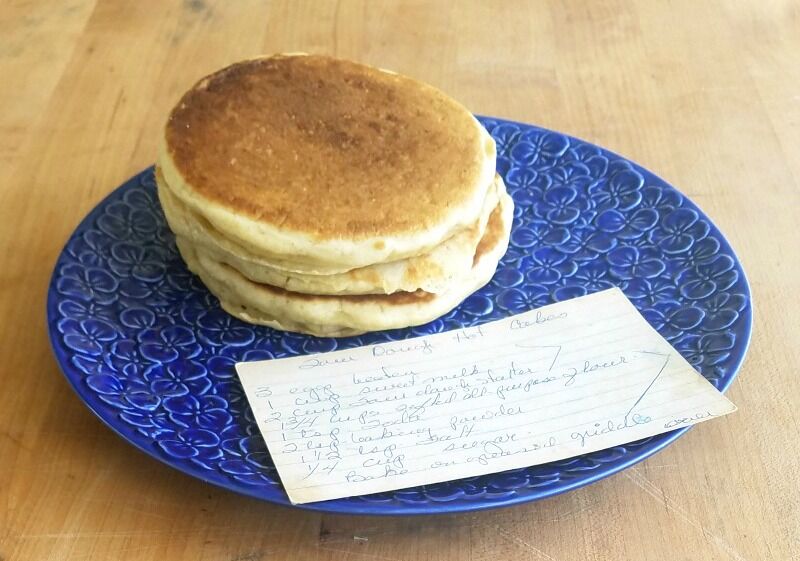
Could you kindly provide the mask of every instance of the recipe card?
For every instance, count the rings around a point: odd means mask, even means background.
[[[734,412],[736,407],[686,362],[645,320],[619,289],[614,288],[475,327],[328,353],[237,364],[236,369],[287,494],[293,503],[313,502],[434,483],[545,463],[623,444]]]

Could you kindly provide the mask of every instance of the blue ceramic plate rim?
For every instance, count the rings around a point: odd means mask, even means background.
[[[559,486],[496,499],[447,502],[435,503],[443,508],[431,508],[433,501],[423,504],[368,502],[343,504],[333,501],[302,504],[292,504],[285,494],[274,497],[259,495],[257,487],[250,488],[238,487],[225,480],[205,477],[202,471],[190,469],[185,465],[158,454],[156,450],[148,447],[144,436],[139,439],[130,438],[122,429],[122,423],[105,416],[92,405],[94,394],[77,381],[82,377],[69,360],[70,355],[57,344],[57,334],[54,328],[59,298],[55,285],[58,270],[66,250],[73,238],[84,230],[102,211],[105,203],[131,181],[152,168],[145,168],[108,194],[83,218],[65,243],[55,263],[48,290],[46,312],[50,344],[57,362],[69,384],[91,412],[121,438],[149,456],[185,474],[230,491],[275,504],[326,513],[360,515],[419,515],[446,514],[493,509],[545,499],[588,485],[617,473],[655,454],[673,442],[689,430],[691,426],[658,435],[634,451],[628,451],[622,459],[610,462],[593,470],[591,475]],[[736,345],[742,350],[718,388],[724,393],[736,378],[749,349],[752,335],[753,313],[752,295],[745,271],[724,234],[715,226],[721,249],[734,258],[734,266],[741,278],[742,288],[747,298],[747,305],[742,312],[740,328],[745,339]],[[610,150],[576,137],[539,126],[506,119],[475,115],[482,121],[490,121],[498,125],[506,124],[521,127],[534,127],[542,132],[563,136],[570,141],[596,148],[606,157],[617,158],[628,163],[646,179],[655,180],[680,193],[669,183],[635,162]],[[681,193],[686,207],[697,211],[704,217],[708,216],[690,199]]]

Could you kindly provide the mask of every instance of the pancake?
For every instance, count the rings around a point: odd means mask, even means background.
[[[398,293],[387,295],[328,296],[301,294],[264,284],[255,283],[247,279],[230,266],[216,262],[197,253],[191,243],[179,237],[178,246],[190,269],[195,272],[217,297],[226,311],[247,322],[266,325],[279,329],[335,337],[355,335],[368,331],[398,328],[426,323],[450,311],[473,292],[489,282],[495,271],[498,262],[507,249],[513,212],[513,202],[508,194],[503,194],[499,205],[492,213],[483,237],[473,258],[474,264],[468,274],[461,278],[445,293],[435,294],[422,291]]]
[[[168,118],[158,160],[166,182],[177,199],[206,220],[216,230],[250,252],[298,270],[342,271],[424,254],[477,221],[494,175],[496,154],[494,141],[467,109],[437,89],[406,77],[352,62],[322,56],[280,55],[237,63],[203,79],[184,95]]]
[[[175,233],[191,242],[197,252],[211,259],[231,266],[249,280],[279,287],[290,291],[312,294],[389,294],[400,291],[412,292],[418,289],[436,293],[446,290],[453,278],[469,273],[478,243],[483,235],[490,215],[498,203],[500,194],[505,193],[505,187],[499,175],[485,198],[480,218],[468,228],[461,230],[426,254],[391,262],[372,265],[335,274],[313,274],[284,270],[273,262],[255,255],[220,234],[206,221],[176,199],[157,172],[158,193],[170,227]]]

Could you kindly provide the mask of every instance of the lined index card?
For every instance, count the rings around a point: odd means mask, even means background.
[[[731,413],[737,408],[687,363],[676,350],[651,327],[619,289],[614,288],[471,328],[322,354],[236,364],[236,368],[259,427],[291,502],[305,503],[434,483],[545,463],[619,445]]]

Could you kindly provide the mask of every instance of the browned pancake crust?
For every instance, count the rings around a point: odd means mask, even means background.
[[[478,244],[473,260],[473,267],[478,263],[483,256],[498,244],[500,240],[504,235],[504,225],[502,217],[502,207],[500,203],[492,212],[487,223],[485,231]]]
[[[200,195],[254,219],[285,229],[326,239],[342,237],[354,239],[418,232],[439,224],[450,209],[474,197],[474,183],[488,150],[472,119],[462,106],[430,86],[355,63],[321,56],[280,56],[237,63],[204,79],[184,95],[169,117],[165,132],[168,152],[182,176]]]

